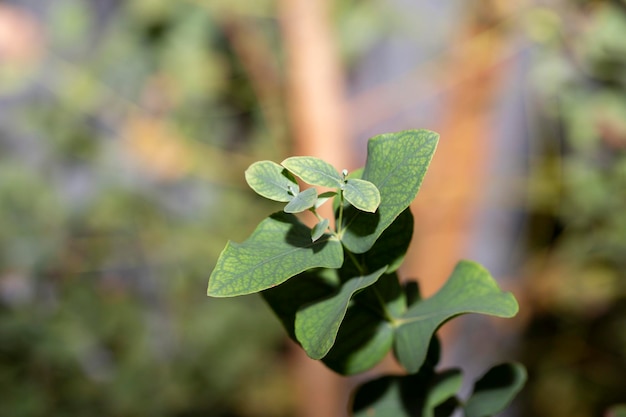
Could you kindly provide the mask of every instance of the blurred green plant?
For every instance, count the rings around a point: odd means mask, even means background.
[[[174,5],[169,1],[95,2],[62,0],[34,5],[45,35],[44,55],[18,96],[1,99],[0,164],[0,416],[21,417],[82,415],[103,416],[180,416],[279,417],[293,414],[283,356],[280,328],[269,314],[260,314],[256,299],[230,303],[203,298],[195,288],[204,285],[206,259],[216,259],[226,236],[237,235],[259,219],[249,205],[262,206],[233,174],[249,164],[259,146],[282,155],[282,138],[268,132],[262,104],[226,35],[225,23],[232,10],[226,2],[213,11],[187,1]],[[260,32],[271,41],[273,28],[267,24]]]
[[[524,362],[533,376],[526,392],[528,396],[521,404],[525,414],[550,417],[601,415],[609,406],[626,398],[626,389],[623,382],[626,372],[626,284],[626,61],[624,52],[626,48],[626,9],[623,2],[599,1],[577,1],[533,9],[527,21],[530,36],[538,44],[534,51],[533,80],[540,113],[540,148],[533,165],[530,193],[530,248],[533,259],[528,290],[536,301],[535,312],[524,337]]]
[[[503,364],[490,369],[474,386],[473,394],[463,402],[457,395],[462,383],[461,371],[454,369],[438,373],[439,345],[435,333],[442,324],[457,316],[468,313],[478,313],[501,317],[513,317],[519,309],[513,294],[502,292],[486,269],[470,261],[460,261],[448,281],[438,293],[427,299],[420,299],[416,282],[402,284],[396,272],[403,260],[412,237],[413,217],[409,208],[418,191],[438,142],[438,135],[425,129],[378,135],[369,140],[366,167],[349,175],[346,169],[341,173],[325,161],[311,157],[290,157],[279,164],[269,161],[256,162],[246,170],[246,179],[251,188],[263,197],[286,204],[283,209],[262,221],[248,239],[240,244],[229,241],[220,256],[210,278],[207,293],[213,297],[232,297],[259,292],[283,324],[289,336],[303,348],[309,357],[319,360],[337,373],[349,375],[370,370],[391,351],[407,372],[407,376],[387,376],[367,383],[357,388],[351,408],[353,416],[450,416],[459,406],[467,417],[488,417],[502,411],[522,387],[526,378],[525,368],[518,364]],[[334,218],[323,218],[317,210],[332,198]],[[316,224],[310,229],[295,214],[308,212],[314,215]],[[301,190],[296,177],[312,187]]]

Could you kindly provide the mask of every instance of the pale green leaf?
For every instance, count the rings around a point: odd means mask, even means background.
[[[372,213],[376,211],[380,203],[380,194],[375,185],[368,181],[360,179],[348,179],[344,185],[344,198],[355,207],[360,210]]]
[[[323,219],[315,225],[311,231],[311,237],[312,241],[315,241],[319,239],[325,232],[326,231],[329,224],[329,220],[327,219]]]
[[[297,194],[293,198],[284,208],[283,211],[287,213],[299,213],[307,210],[313,207],[317,200],[317,192],[315,188],[308,188]]]
[[[317,202],[315,203],[315,207],[316,209],[320,207],[326,202],[337,195],[337,193],[333,191],[327,191],[329,192],[324,192],[320,194],[319,194]]]
[[[308,184],[336,188],[340,187],[343,182],[343,178],[332,165],[325,161],[318,158],[307,156],[299,156],[286,159],[280,164]]]
[[[343,282],[338,292],[327,298],[316,302],[298,311],[296,315],[295,328],[296,337],[308,355],[314,359],[320,359],[326,355],[333,345],[340,325],[345,315],[352,296],[358,291],[374,283],[385,272],[386,266],[376,271],[367,275],[356,276]]]
[[[363,253],[370,249],[376,240],[401,212],[405,210],[416,196],[433,155],[438,141],[438,134],[427,130],[410,130],[401,132],[379,135],[369,140],[367,162],[361,178],[371,182],[379,189],[381,202],[375,214],[348,207],[344,212],[343,221],[343,233],[341,240],[348,250],[354,253]]]
[[[437,329],[446,321],[461,314],[472,313],[478,313],[501,317],[512,317],[518,312],[518,305],[514,296],[510,293],[501,291],[495,281],[483,267],[476,263],[468,261],[461,261],[457,265],[449,279],[439,292],[430,298],[419,301],[412,305],[402,317],[396,330],[395,353],[400,363],[410,372],[417,372],[422,365],[426,356],[428,345],[425,341],[429,341]]]
[[[464,411],[466,417],[490,417],[504,410],[515,397],[523,387],[527,378],[526,370],[521,364],[515,363],[505,363],[492,368],[475,383],[473,392],[465,404]]]
[[[264,197],[274,201],[283,202],[288,202],[292,200],[293,196],[299,192],[299,186],[291,174],[281,166],[271,161],[259,161],[252,164],[245,172],[245,178],[248,184],[255,192]]]
[[[275,286],[300,273],[311,268],[323,267],[330,268],[339,268],[343,262],[343,249],[340,242],[334,237],[326,235],[314,242],[311,241],[311,231],[293,215],[280,212],[273,215],[263,221],[246,241],[240,244],[229,241],[219,258],[210,279],[207,294],[216,297],[227,297],[254,293]]]

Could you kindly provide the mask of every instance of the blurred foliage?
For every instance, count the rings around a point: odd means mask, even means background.
[[[550,8],[537,8],[530,11],[526,24],[531,38],[536,42],[533,79],[541,117],[539,154],[534,161],[531,182],[531,217],[529,242],[533,259],[528,288],[535,302],[535,311],[523,339],[525,356],[522,360],[529,368],[529,383],[522,415],[568,417],[600,415],[611,405],[626,398],[626,190],[626,36],[626,5],[620,1],[579,1],[575,2],[557,2]]]
[[[273,130],[265,114],[266,108],[229,37],[228,19],[244,19],[262,35],[251,40],[269,45],[267,49],[276,53],[266,59],[279,61],[275,22],[268,18],[271,2],[258,2],[250,9],[239,2],[99,1],[61,0],[53,2],[23,2],[40,25],[39,56],[30,59],[19,83],[12,72],[10,85],[2,84],[0,132],[0,416],[283,416],[292,414],[291,389],[283,366],[279,325],[255,297],[227,303],[205,298],[207,267],[214,264],[224,240],[244,236],[265,210],[247,210],[248,205],[266,204],[246,190],[241,172],[262,148],[264,157],[284,157],[285,140]]]

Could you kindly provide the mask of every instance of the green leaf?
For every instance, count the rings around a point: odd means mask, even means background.
[[[386,376],[368,382],[358,387],[355,393],[353,403],[353,417],[433,417],[441,415],[436,408],[451,400],[453,408],[443,415],[449,415],[456,405],[455,395],[461,385],[462,376],[459,370],[450,370],[435,374],[431,368],[424,368],[418,373],[405,376]]]
[[[297,194],[293,198],[284,208],[283,211],[286,213],[299,213],[309,209],[313,207],[317,201],[317,192],[315,188],[309,188]]]
[[[339,330],[335,343],[327,355],[323,358],[323,362],[334,371],[344,375],[350,375],[368,370],[380,362],[391,349],[393,344],[394,330],[392,317],[402,315],[406,310],[406,301],[396,273],[381,276],[374,284],[364,289],[354,296]]]
[[[393,329],[388,321],[384,320],[368,306],[352,301],[349,306],[348,310],[339,329],[335,343],[327,355],[323,358],[323,362],[330,368],[343,375],[350,375],[368,370],[378,363],[391,350],[393,339]],[[294,341],[298,342],[295,333],[295,322],[297,312],[307,306],[324,300],[337,294],[340,290],[342,283],[337,270],[325,269],[315,269],[298,275],[278,286],[262,292],[262,296],[279,318],[290,336]],[[352,299],[360,297],[361,292]]]
[[[355,207],[360,210],[372,213],[376,211],[380,203],[380,194],[375,185],[368,181],[360,179],[348,179],[344,185],[344,198]]]
[[[332,165],[325,161],[318,158],[306,156],[299,156],[286,159],[280,164],[308,184],[336,188],[340,187],[343,182],[343,178]]]
[[[319,239],[323,235],[327,228],[329,224],[329,220],[327,219],[323,219],[315,225],[311,231],[311,240],[314,242]]]
[[[462,375],[461,370],[449,370],[436,375],[431,382],[424,409],[423,417],[434,417],[436,408],[450,399],[455,397],[462,385]]]
[[[297,311],[303,307],[316,301],[327,297],[338,291],[341,283],[337,270],[331,269],[323,269],[319,268],[304,272],[275,287],[262,291],[262,296],[280,320],[291,338],[296,342],[295,329],[295,319]]]
[[[249,186],[260,195],[271,200],[281,202],[288,202],[292,200],[294,194],[299,193],[299,186],[291,174],[281,166],[271,161],[259,161],[252,164],[245,172],[245,178]]]
[[[461,261],[457,265],[449,279],[439,292],[430,298],[418,301],[410,307],[399,321],[399,325],[396,330],[395,353],[400,363],[405,367],[408,372],[417,372],[422,365],[426,356],[428,344],[424,342],[430,340],[436,330],[446,321],[461,314],[472,313],[479,313],[502,317],[512,317],[518,312],[518,304],[514,297],[511,293],[501,291],[494,280],[484,268],[476,263],[468,261]]]
[[[363,254],[356,255],[357,259],[369,270],[377,269],[387,264],[387,274],[397,270],[401,266],[409,247],[413,235],[414,223],[414,219],[409,207],[403,211],[383,233],[371,248]]]
[[[491,369],[475,383],[473,392],[465,405],[464,409],[466,417],[490,417],[504,410],[515,397],[523,387],[527,378],[526,370],[521,364],[515,363],[506,363],[494,367]]]
[[[367,275],[361,275],[353,277],[343,282],[338,292],[327,298],[316,302],[299,310],[296,314],[295,329],[296,337],[308,355],[314,359],[320,359],[326,355],[334,344],[337,333],[348,308],[349,303],[353,295],[358,291],[374,283],[385,272],[385,267]]]
[[[329,192],[324,192],[320,194],[319,194],[317,202],[315,203],[315,207],[316,209],[323,205],[325,202],[334,197],[338,194],[337,193],[333,191],[327,191]]]
[[[343,264],[343,250],[340,242],[330,235],[325,235],[315,242],[311,242],[311,231],[293,215],[279,212],[262,221],[250,237],[242,245],[229,241],[219,257],[217,264],[210,278],[207,295],[217,297],[228,297],[253,293],[275,286],[308,269],[317,267],[338,268]]]
[[[367,162],[361,178],[371,182],[379,189],[381,200],[378,210],[374,213],[365,212],[349,207],[344,211],[341,240],[347,249],[354,253],[363,253],[370,249],[385,229],[391,225],[396,217],[409,206],[415,197],[434,153],[438,140],[438,134],[425,130],[410,130],[401,132],[379,135],[369,140]]]
[[[391,349],[393,343],[394,329],[390,323],[367,307],[358,303],[351,303],[338,331],[335,343],[329,352],[322,360],[326,366],[338,373],[344,375],[351,375],[367,371],[379,363]]]

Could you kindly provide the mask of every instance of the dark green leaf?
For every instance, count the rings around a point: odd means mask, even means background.
[[[378,314],[359,303],[352,303],[349,308],[339,329],[335,343],[329,352],[322,360],[330,368],[341,375],[352,375],[369,370],[380,362],[392,348],[394,330],[389,321],[385,320]]]
[[[358,291],[374,283],[384,272],[386,268],[382,268],[372,273],[355,276],[343,282],[338,292],[327,298],[317,301],[312,304],[301,309],[296,314],[295,329],[296,337],[308,355],[314,359],[320,359],[326,355],[333,345],[340,325],[345,315],[352,296]]]
[[[441,415],[437,411],[437,407],[451,400],[453,406],[451,412],[456,404],[455,395],[461,385],[462,377],[459,370],[448,370],[436,375],[431,368],[423,368],[419,373],[405,376],[387,376],[366,383],[359,387],[355,394],[353,404],[353,417],[435,417]]]
[[[383,233],[375,243],[373,247],[365,253],[357,256],[367,270],[375,270],[387,264],[387,274],[395,271],[400,267],[408,250],[413,234],[414,220],[410,209],[406,208]]]
[[[368,156],[362,179],[372,182],[380,192],[381,202],[376,213],[369,213],[348,207],[344,212],[342,241],[348,250],[354,253],[363,253],[370,249],[381,234],[394,220],[400,213],[406,209],[416,196],[436,147],[439,136],[433,132],[425,130],[409,130],[401,132],[379,135],[369,140],[368,147]]]
[[[349,375],[365,371],[370,369],[383,359],[392,347],[394,331],[392,324],[392,316],[400,316],[406,309],[406,302],[396,274],[382,275],[374,284],[364,289],[355,296],[340,327],[335,344],[328,354],[323,359],[324,363],[337,372],[345,375]]]
[[[320,299],[330,296],[337,291],[341,283],[336,270],[330,269],[314,269],[302,273],[283,283],[275,287],[263,291],[262,296],[282,322],[287,332],[292,339],[297,342],[295,334],[295,319],[297,311],[304,306],[308,305]]]
[[[402,365],[410,372],[417,372],[423,363],[427,352],[427,344],[424,342],[430,340],[435,331],[446,321],[460,314],[473,313],[479,313],[502,317],[512,317],[518,312],[518,305],[514,297],[511,293],[501,291],[494,280],[484,268],[476,263],[468,261],[461,261],[457,265],[450,278],[441,290],[432,297],[417,302],[410,307],[402,318],[398,321],[399,325],[396,330],[395,349],[396,356]]]
[[[506,363],[494,367],[491,369],[475,383],[473,392],[465,405],[464,409],[466,417],[490,417],[504,410],[515,397],[523,387],[527,378],[526,370],[521,364],[515,363]]]
[[[263,221],[246,241],[240,244],[229,241],[219,258],[216,266],[209,280],[208,295],[216,297],[227,297],[254,293],[275,286],[304,271],[315,267],[339,268],[343,262],[343,250],[340,242],[334,237],[326,235],[314,242],[311,241],[311,230],[303,224],[293,215],[280,212],[273,215]]]

